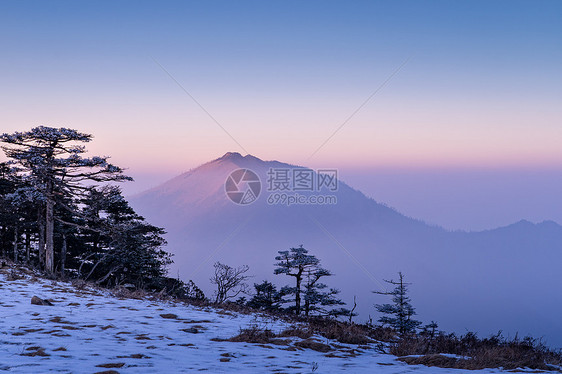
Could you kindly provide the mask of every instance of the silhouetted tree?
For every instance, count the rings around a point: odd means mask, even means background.
[[[396,287],[390,292],[382,292],[372,291],[377,294],[392,296],[392,304],[379,304],[375,305],[377,311],[383,314],[378,321],[384,325],[387,325],[396,330],[401,337],[407,334],[415,332],[417,327],[422,323],[411,318],[416,314],[410,302],[410,299],[407,295],[408,288],[409,283],[405,283],[403,274],[399,271],[399,281],[389,280],[385,280],[385,282]]]
[[[274,275],[283,274],[293,277],[295,280],[295,286],[293,287],[289,286],[283,287],[283,293],[287,295],[293,295],[294,299],[294,310],[296,315],[300,315],[301,311],[302,282],[306,273],[317,268],[319,261],[315,256],[309,255],[307,250],[301,246],[297,248],[292,248],[288,251],[278,251],[279,255],[274,258],[278,261],[275,265]]]
[[[9,195],[14,193],[16,189],[16,175],[14,170],[6,163],[0,163],[0,255],[3,257],[7,257],[12,241],[15,223],[18,218],[17,212],[15,211],[16,207],[14,203],[14,197]]]
[[[290,299],[285,299],[282,303],[294,303],[294,306],[290,306],[288,310],[294,310],[295,314],[300,315],[302,311],[307,316],[313,313],[325,315],[336,315],[340,314],[331,308],[338,305],[345,304],[335,296],[340,292],[335,289],[328,289],[327,285],[319,281],[324,277],[332,276],[331,272],[321,267],[319,259],[313,255],[309,255],[307,250],[301,246],[297,248],[292,248],[288,251],[279,251],[279,256],[274,257],[276,260],[274,273],[287,275],[295,278],[295,286],[286,286],[281,289],[281,293],[290,297]],[[345,313],[346,309],[339,312]]]
[[[338,298],[339,290],[333,288],[329,288],[326,284],[319,282],[321,278],[325,277],[332,276],[331,271],[318,267],[315,269],[307,272],[305,280],[304,291],[304,303],[303,310],[306,317],[314,313],[322,315],[332,315],[334,316],[343,315],[349,312],[346,308],[332,309],[333,307],[346,304]]]
[[[160,228],[150,225],[130,207],[117,186],[104,183],[130,180],[120,168],[108,163],[107,157],[84,157],[85,148],[81,143],[89,142],[93,136],[70,129],[39,126],[27,132],[0,135],[0,141],[6,143],[2,148],[11,160],[6,163],[0,163],[0,247],[2,256],[10,255],[17,262],[24,253],[27,263],[32,257],[32,247],[37,249],[39,264],[51,275],[57,270],[64,276],[68,274],[108,285],[131,283],[140,288],[155,289],[164,289],[171,292],[182,292],[183,284],[166,276],[166,266],[171,262],[170,255],[161,248],[166,244],[162,236],[165,232]],[[198,297],[203,294],[197,289],[194,294]]]
[[[251,298],[247,305],[253,308],[272,311],[279,310],[282,300],[282,293],[279,292],[274,284],[266,280],[259,284],[255,283],[254,286],[256,294]]]
[[[2,256],[6,256],[9,253],[14,261],[19,261],[22,253],[22,249],[25,249],[25,261],[30,262],[31,237],[37,225],[36,218],[36,211],[38,203],[37,196],[30,187],[17,174],[17,169],[13,167],[8,163],[0,163],[0,244]]]
[[[189,280],[186,285],[186,297],[190,299],[201,301],[206,299],[206,297],[203,291],[191,280]]]
[[[73,198],[87,190],[85,183],[131,180],[131,178],[124,175],[122,169],[109,163],[107,157],[82,157],[86,151],[84,146],[78,144],[88,142],[92,139],[92,135],[81,133],[72,129],[40,126],[26,132],[18,132],[0,135],[0,141],[8,145],[2,147],[6,154],[19,169],[19,174],[38,195],[42,202],[42,206],[38,210],[43,218],[37,221],[40,226],[39,251],[45,253],[44,265],[47,272],[52,274],[54,270],[54,247],[55,205],[61,202],[61,197]]]
[[[170,255],[161,248],[167,243],[163,238],[164,230],[146,223],[144,218],[134,211],[122,195],[120,189],[115,186],[105,186],[101,188],[89,188],[87,196],[81,201],[84,206],[80,215],[83,221],[80,227],[86,238],[84,250],[81,254],[81,267],[87,264],[87,269],[79,269],[81,274],[85,274],[84,279],[93,279],[100,283],[108,283],[111,278],[113,284],[131,283],[141,288],[154,282],[155,279],[165,276],[165,267],[171,263]]]
[[[188,299],[194,301],[199,301],[206,300],[204,293],[191,280],[186,283],[178,278],[163,277],[152,278],[146,287],[148,289],[152,291],[162,292],[163,291],[168,295],[180,299]]]
[[[247,265],[243,265],[237,268],[234,268],[228,265],[217,262],[214,265],[214,274],[212,278],[210,278],[211,283],[216,285],[215,298],[215,303],[224,303],[224,302],[237,297],[242,293],[246,293],[248,290],[248,285],[244,282],[251,277],[244,274],[250,269]]]

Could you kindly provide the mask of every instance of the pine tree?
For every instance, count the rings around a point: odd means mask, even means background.
[[[123,174],[123,170],[109,163],[106,157],[84,157],[85,147],[79,143],[91,141],[91,135],[83,134],[71,129],[44,127],[40,126],[24,133],[0,134],[0,141],[7,143],[2,148],[11,161],[0,164],[0,247],[2,256],[10,256],[17,262],[25,252],[26,263],[33,259],[31,247],[37,248],[39,264],[51,275],[57,270],[63,277],[69,275],[91,280],[104,285],[131,283],[140,288],[177,290],[179,284],[167,282],[165,267],[171,262],[169,254],[161,249],[165,244],[163,229],[150,225],[130,207],[117,186],[104,184],[108,182],[132,180]]]
[[[55,210],[55,205],[61,202],[61,197],[73,198],[87,190],[85,183],[131,180],[131,178],[124,175],[122,169],[109,163],[107,157],[82,157],[86,151],[84,146],[79,144],[91,141],[92,136],[72,129],[38,126],[27,132],[18,132],[0,135],[0,141],[8,144],[2,147],[8,158],[19,167],[19,174],[28,184],[40,198],[42,203],[38,210],[40,218],[38,222],[39,226],[39,253],[45,253],[44,268],[49,273],[54,273],[55,258],[54,254]]]
[[[291,298],[285,299],[283,303],[295,303],[287,309],[295,312],[296,316],[304,313],[306,317],[312,314],[329,315],[332,307],[345,304],[335,296],[340,292],[335,289],[328,289],[326,284],[319,282],[321,278],[325,277],[332,276],[331,272],[325,269],[320,266],[320,260],[313,255],[309,255],[307,250],[301,246],[297,248],[292,248],[288,251],[279,251],[279,256],[274,257],[277,261],[274,273],[287,275],[295,278],[295,286],[286,286],[281,289],[282,294]],[[340,311],[345,313],[345,309]]]
[[[377,294],[392,296],[392,304],[379,304],[375,305],[377,311],[383,314],[378,321],[384,325],[388,325],[398,332],[398,334],[402,337],[407,334],[415,332],[416,328],[420,326],[422,323],[411,318],[416,314],[410,302],[410,299],[407,295],[409,283],[405,283],[403,274],[399,272],[399,281],[389,280],[385,280],[385,282],[396,287],[390,292],[380,292],[372,291]]]
[[[326,284],[319,282],[321,278],[325,277],[332,276],[331,272],[325,269],[319,267],[313,271],[309,271],[306,275],[304,290],[304,305],[303,310],[306,317],[312,314],[329,315],[337,316],[338,315],[346,314],[348,310],[344,308],[340,308],[336,310],[331,310],[331,308],[336,306],[345,305],[345,303],[338,298],[339,290],[333,288],[329,288]]]
[[[292,248],[288,251],[278,251],[279,255],[274,258],[278,261],[275,265],[274,275],[284,274],[295,278],[296,285],[293,287],[287,286],[282,289],[283,293],[287,295],[293,295],[295,305],[290,309],[294,309],[296,315],[300,315],[301,309],[302,282],[306,272],[313,270],[318,266],[319,261],[315,256],[309,255],[307,250],[301,246],[297,248]]]
[[[282,293],[278,291],[275,285],[265,279],[263,282],[259,284],[255,283],[254,286],[256,293],[248,302],[247,305],[253,308],[258,309],[266,310],[270,311],[279,310],[282,300]]]
[[[14,170],[6,163],[0,163],[0,254],[2,257],[6,257],[10,250],[11,239],[13,236],[14,223],[17,218],[13,196],[9,196],[16,191],[16,176]]]
[[[203,291],[191,280],[189,280],[185,286],[186,292],[186,297],[189,299],[200,301],[206,300],[206,297]]]
[[[17,168],[11,167],[9,163],[0,163],[0,244],[2,256],[6,257],[8,252],[16,263],[20,260],[21,249],[25,247],[25,260],[28,264],[30,260],[31,237],[36,227],[36,218],[37,196],[23,178],[17,175]]]
[[[84,234],[84,250],[81,255],[82,261],[82,267],[86,264],[90,264],[87,276],[84,269],[79,269],[85,279],[94,279],[99,283],[109,283],[110,279],[113,284],[131,283],[141,288],[154,282],[165,275],[165,267],[171,263],[170,255],[161,249],[166,243],[163,238],[164,230],[146,223],[144,218],[134,211],[122,195],[121,190],[115,186],[105,186],[101,188],[90,188],[87,195],[81,202],[83,206],[81,217],[83,222],[79,227]]]

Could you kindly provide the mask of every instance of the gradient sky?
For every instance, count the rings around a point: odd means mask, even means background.
[[[553,182],[562,188],[562,114],[562,2],[558,1],[356,1],[236,1],[158,2],[136,1],[1,1],[0,6],[0,131],[21,131],[39,124],[71,127],[96,135],[89,148],[97,153],[109,155],[139,181],[128,190],[136,192],[232,150],[260,157],[315,167],[337,167],[368,194],[405,212],[451,228],[484,228],[525,218],[562,220],[559,207],[548,204],[559,196],[551,184],[548,196],[534,185]],[[376,89],[406,62],[390,80],[313,158],[309,157]],[[242,149],[158,66],[157,61],[242,145]],[[543,177],[533,181],[525,177],[539,170]],[[529,193],[542,193],[541,199],[524,200]],[[523,198],[521,209],[510,209],[513,201]],[[420,182],[429,178],[438,190]],[[509,187],[512,199],[500,199]]]

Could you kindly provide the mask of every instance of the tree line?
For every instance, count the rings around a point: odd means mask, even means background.
[[[330,271],[322,267],[318,258],[310,253],[302,245],[285,251],[279,251],[275,259],[274,275],[287,275],[293,282],[278,289],[276,285],[267,280],[254,284],[253,293],[249,288],[246,282],[251,277],[245,274],[250,270],[246,264],[237,268],[218,262],[214,265],[215,270],[210,282],[216,286],[214,302],[220,304],[230,301],[260,310],[285,313],[305,317],[328,317],[332,318],[345,317],[351,322],[353,317],[358,315],[354,312],[356,305],[354,298],[354,306],[351,310],[345,307],[345,303],[338,297],[339,290],[327,286],[322,280],[333,275]],[[422,323],[414,318],[416,314],[415,310],[408,295],[408,284],[403,274],[399,271],[397,280],[384,280],[393,288],[387,292],[372,291],[377,294],[391,297],[391,302],[375,305],[376,310],[381,315],[378,321],[382,326],[390,327],[401,337],[415,333],[421,327]],[[436,322],[423,326],[422,331],[434,331],[438,328]],[[244,296],[239,295],[250,295],[249,300]],[[201,292],[200,297],[205,298]]]
[[[336,317],[350,315],[351,311],[341,306],[346,304],[338,298],[339,290],[327,286],[320,280],[333,275],[330,271],[322,267],[319,259],[301,246],[285,251],[279,251],[276,259],[274,274],[289,276],[294,282],[279,289],[272,283],[266,280],[261,283],[254,283],[254,292],[251,291],[246,282],[251,277],[246,274],[250,268],[246,265],[236,268],[218,262],[214,264],[215,271],[210,280],[216,287],[214,302],[221,303],[232,301],[257,309],[278,312],[290,313],[299,316],[327,316]],[[250,296],[249,301],[246,296]]]
[[[0,250],[2,257],[38,267],[51,276],[76,277],[96,282],[107,286],[130,283],[138,287],[155,286],[155,282],[165,282],[165,267],[171,262],[170,255],[162,249],[166,243],[163,238],[164,230],[148,223],[134,211],[124,197],[117,183],[132,180],[121,168],[109,162],[109,157],[86,156],[85,143],[92,141],[92,136],[72,129],[40,126],[27,131],[0,135],[3,150],[9,161],[0,163]]]

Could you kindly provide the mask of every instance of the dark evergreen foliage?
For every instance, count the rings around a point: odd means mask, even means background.
[[[282,304],[292,304],[286,309],[298,315],[302,313],[306,316],[313,315],[349,315],[349,311],[343,308],[333,309],[333,307],[345,304],[335,296],[340,292],[335,289],[328,289],[326,284],[319,282],[321,278],[325,277],[332,276],[331,272],[325,269],[320,266],[320,260],[313,255],[309,255],[307,250],[301,246],[297,248],[292,248],[288,251],[279,251],[279,256],[274,257],[276,261],[274,274],[284,274],[295,278],[295,286],[286,286],[281,289],[281,294],[286,297],[282,299]]]
[[[132,178],[125,176],[122,169],[109,163],[107,157],[83,157],[86,150],[84,146],[79,143],[91,142],[92,136],[72,129],[40,126],[25,132],[18,132],[0,135],[0,140],[5,144],[2,148],[12,164],[17,166],[17,175],[25,183],[21,186],[26,188],[28,194],[33,195],[33,199],[40,202],[38,212],[39,217],[37,222],[40,227],[39,253],[45,270],[52,275],[55,269],[54,248],[54,232],[56,216],[56,205],[61,203],[62,199],[74,199],[87,189],[84,183],[89,183],[132,180]]]
[[[104,183],[133,180],[122,173],[123,169],[109,163],[107,157],[85,157],[86,148],[80,143],[89,142],[93,136],[70,129],[39,126],[27,132],[0,135],[0,140],[6,144],[2,147],[10,161],[0,164],[0,248],[2,256],[44,269],[47,273],[78,277],[106,285],[131,284],[141,288],[163,287],[167,265],[171,262],[169,254],[161,249],[165,244],[163,229],[150,225],[130,207],[118,187]]]
[[[276,286],[270,282],[265,279],[261,284],[254,283],[255,294],[250,300],[247,304],[248,306],[256,309],[272,311],[276,311],[280,309],[283,294],[277,290]]]
[[[384,315],[379,318],[379,321],[383,326],[386,325],[391,327],[398,332],[401,337],[405,336],[406,334],[415,333],[416,330],[422,323],[412,318],[415,314],[415,310],[411,304],[410,299],[407,295],[408,287],[409,283],[405,283],[403,274],[399,272],[399,281],[389,280],[384,281],[396,287],[390,292],[373,292],[377,294],[392,296],[392,304],[375,304],[376,310]]]

